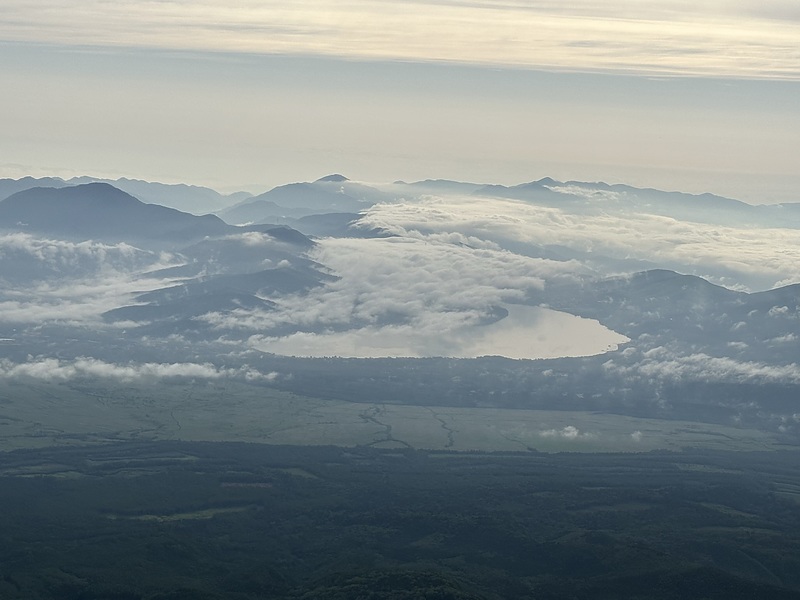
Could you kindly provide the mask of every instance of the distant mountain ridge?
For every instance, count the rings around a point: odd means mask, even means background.
[[[510,198],[552,206],[562,206],[566,202],[573,206],[583,204],[586,209],[608,209],[611,197],[617,196],[616,209],[621,210],[629,208],[676,218],[691,218],[705,222],[716,222],[721,218],[727,224],[739,224],[750,219],[762,225],[800,228],[800,202],[769,205],[754,205],[710,193],[692,194],[617,184],[573,180],[561,181],[548,177],[513,185],[489,184],[440,179],[429,179],[408,183],[400,181],[385,185],[372,186],[353,181],[341,174],[334,173],[310,182],[299,182],[280,185],[256,196],[244,191],[224,195],[207,187],[184,184],[166,184],[126,178],[114,180],[84,176],[67,179],[56,177],[0,179],[0,200],[18,192],[35,187],[63,188],[88,183],[108,183],[148,204],[157,204],[197,215],[216,213],[229,224],[260,223],[288,223],[292,220],[315,214],[340,213],[356,213],[378,202],[390,202],[400,199],[408,192],[415,194],[453,194]],[[569,194],[569,190],[580,190],[582,195]]]
[[[30,188],[13,194],[0,202],[0,228],[62,236],[67,239],[87,239],[120,241],[137,239],[166,240],[172,242],[196,239],[211,235],[223,235],[232,231],[231,227],[214,215],[196,216],[163,206],[144,203],[129,194],[106,183],[90,183],[81,185],[57,188]]]
[[[234,206],[218,212],[221,218],[231,224],[241,225],[247,223],[276,223],[283,222],[287,219],[297,219],[316,214],[345,213],[356,213],[378,202],[395,200],[395,196],[370,186],[353,182],[339,173],[323,177],[312,182],[299,182],[278,186],[264,193],[247,199]]]
[[[665,269],[652,269],[626,276],[547,286],[534,300],[557,309],[597,320],[613,330],[637,340],[649,339],[651,345],[679,343],[713,355],[726,355],[734,351],[739,358],[751,360],[769,359],[778,362],[789,356],[797,356],[800,351],[800,338],[792,336],[777,344],[773,340],[794,332],[800,303],[800,283],[754,293],[747,293],[723,288],[697,276],[681,274]]]
[[[633,211],[707,223],[727,225],[738,225],[750,223],[766,226],[800,228],[800,203],[771,204],[753,205],[737,200],[709,193],[696,194],[664,191],[651,188],[638,188],[623,184],[608,184],[603,182],[559,181],[547,177],[536,181],[510,186],[492,184],[480,186],[470,193],[474,196],[509,198],[559,208],[568,204],[571,210],[580,209],[587,211]]]
[[[251,196],[248,192],[236,192],[226,195],[206,187],[183,184],[166,184],[135,179],[121,178],[115,180],[83,176],[65,180],[57,177],[47,177],[41,178],[25,177],[17,180],[11,179],[0,179],[0,201],[15,193],[36,187],[61,188],[90,183],[106,183],[130,194],[143,202],[150,204],[157,204],[197,215],[208,214],[230,206]]]

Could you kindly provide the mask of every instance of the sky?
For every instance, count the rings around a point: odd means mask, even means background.
[[[0,177],[89,175],[205,185],[224,191],[243,189],[256,193],[290,181],[312,180],[335,171],[368,183],[433,178],[512,184],[549,176],[560,180],[603,181],[698,193],[708,191],[758,204],[800,200],[800,5],[794,0],[721,0],[707,1],[578,0],[569,3],[504,0],[376,0],[275,2],[271,1],[145,0],[4,0],[0,20],[0,132]]]

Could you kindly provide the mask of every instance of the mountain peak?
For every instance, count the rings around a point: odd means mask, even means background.
[[[315,183],[322,182],[342,182],[349,181],[349,179],[340,174],[332,174],[321,178],[315,181]]]
[[[124,240],[165,238],[171,242],[200,238],[210,235],[223,235],[231,231],[230,227],[215,216],[196,216],[163,206],[143,203],[133,196],[105,182],[93,182],[86,184],[58,188],[36,187],[18,192],[0,202],[0,227],[15,230],[22,229],[29,232],[64,235],[71,239]]]

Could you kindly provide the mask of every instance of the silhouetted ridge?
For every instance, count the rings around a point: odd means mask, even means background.
[[[264,233],[277,240],[305,248],[309,248],[315,244],[304,234],[292,228],[284,226],[278,226],[267,229]]]
[[[14,194],[24,190],[36,187],[54,187],[52,188],[64,187],[68,185],[63,179],[53,177],[35,178],[28,176],[17,180],[5,178],[0,180],[0,201]]]
[[[232,229],[220,219],[212,215],[196,216],[159,205],[147,204],[107,183],[91,183],[64,188],[33,188],[19,192],[0,202],[0,227],[25,231],[63,235],[69,238],[90,239],[165,239],[171,241],[179,241],[229,233]]]

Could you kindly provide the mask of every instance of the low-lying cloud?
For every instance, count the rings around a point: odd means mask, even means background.
[[[656,348],[643,353],[642,359],[629,364],[620,364],[614,360],[610,360],[604,364],[607,371],[629,377],[675,382],[681,381],[728,382],[743,383],[785,383],[796,384],[800,383],[800,366],[796,363],[773,365],[750,361],[741,361],[728,357],[716,357],[701,353],[678,355],[665,348]]]
[[[126,382],[153,381],[175,379],[241,379],[247,381],[273,381],[279,376],[276,372],[265,373],[246,367],[235,369],[217,367],[209,363],[136,363],[118,364],[106,362],[95,358],[83,357],[71,361],[52,358],[37,358],[21,363],[15,363],[6,359],[0,360],[0,379],[33,379],[51,382],[61,382],[88,378],[93,379],[100,378]]]
[[[204,320],[221,327],[266,330],[279,325],[291,324],[307,330],[346,328],[386,324],[387,320],[433,332],[479,323],[490,317],[494,307],[509,302],[522,302],[528,294],[543,287],[545,279],[560,274],[568,275],[583,269],[576,263],[565,264],[522,256],[498,249],[483,248],[410,237],[396,237],[383,239],[322,239],[310,257],[328,267],[339,279],[304,295],[269,298],[278,304],[279,310],[267,312],[234,311],[230,314],[208,314]]]
[[[569,440],[590,439],[596,437],[596,435],[588,432],[584,432],[572,425],[568,425],[561,429],[553,429],[540,431],[538,436],[545,438],[556,438]]]
[[[143,250],[125,243],[109,244],[93,241],[76,242],[38,237],[22,232],[15,232],[0,235],[0,279],[10,280],[16,283],[27,283],[33,280],[58,278],[63,279],[86,276],[92,274],[105,274],[111,272],[141,270],[167,264],[175,260],[169,255]]]
[[[747,290],[762,290],[800,280],[800,266],[796,250],[800,245],[800,230],[792,229],[748,227],[729,227],[682,221],[673,218],[622,209],[598,202],[590,211],[541,206],[518,200],[479,197],[423,197],[393,204],[376,205],[367,211],[361,221],[363,227],[381,228],[403,237],[445,235],[454,231],[482,243],[505,247],[510,243],[527,245],[534,251],[541,247],[567,248],[582,255],[585,268],[595,268],[600,275],[611,274],[623,261],[630,262],[632,269],[641,270],[648,264],[704,277],[728,287]]]
[[[521,313],[536,308],[516,306],[527,301],[552,280],[575,279],[589,272],[577,262],[528,257],[502,249],[496,243],[450,230],[428,234],[407,230],[400,236],[377,239],[321,239],[309,257],[327,267],[338,279],[303,295],[269,297],[278,307],[272,311],[235,310],[229,313],[210,313],[201,319],[219,329],[252,330],[251,345],[269,352],[302,356],[446,356],[467,357],[494,354],[518,358],[597,354],[628,340],[593,322],[562,314],[570,323],[541,308],[536,315]],[[276,336],[269,331],[288,327],[299,331],[290,335]],[[571,344],[567,332],[577,328],[581,329]],[[503,316],[506,310],[516,311],[516,320]],[[554,331],[556,319],[564,328]]]
[[[800,279],[794,248],[800,247],[800,230],[715,226],[629,210],[621,192],[610,191],[596,202],[568,203],[563,209],[512,199],[454,196],[427,196],[374,206],[364,212],[358,227],[388,231],[393,237],[374,239],[322,239],[310,253],[312,259],[326,266],[339,279],[303,295],[270,298],[278,307],[271,311],[235,310],[231,312],[206,314],[202,320],[222,330],[250,331],[252,346],[270,352],[300,356],[445,356],[468,357],[495,354],[517,358],[538,358],[592,355],[615,348],[628,340],[620,336],[593,350],[537,346],[536,339],[547,337],[547,318],[515,333],[528,336],[528,341],[514,348],[489,338],[500,311],[521,304],[536,304],[537,293],[555,283],[636,271],[657,266],[702,276],[737,289],[769,288],[786,279]],[[561,190],[566,194],[589,197],[586,189],[573,184]],[[728,375],[748,373],[748,369],[714,365]],[[771,314],[782,317],[788,309],[776,306]],[[504,332],[507,341],[513,338],[514,331]],[[270,333],[290,329],[293,333]]]
[[[128,303],[134,293],[162,287],[169,282],[166,278],[149,276],[147,272],[178,264],[178,258],[170,254],[143,250],[125,243],[109,244],[93,241],[74,242],[37,237],[24,233],[12,233],[0,236],[0,323],[31,323],[40,324],[49,322],[72,323],[98,322],[100,313]]]

